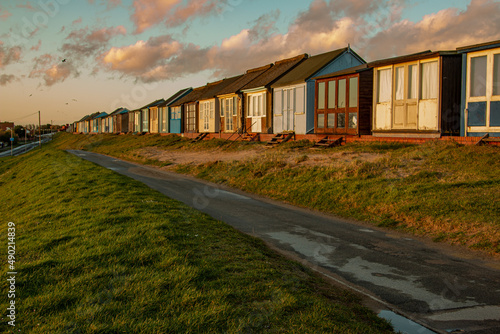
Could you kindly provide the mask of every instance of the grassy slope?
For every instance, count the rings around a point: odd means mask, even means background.
[[[390,332],[389,326],[359,304],[358,299],[350,293],[331,287],[299,264],[286,260],[267,249],[260,241],[240,233],[228,226],[149,189],[137,182],[63,152],[54,143],[41,150],[37,150],[20,157],[0,159],[0,213],[2,218],[0,247],[7,253],[7,221],[16,222],[17,276],[17,326],[14,332],[47,333],[194,333],[203,332],[362,333]],[[0,299],[0,307],[5,314],[7,284],[3,279],[0,288],[4,297]],[[6,325],[6,318],[3,314],[0,330],[6,332],[12,329]],[[5,265],[1,270],[4,277],[7,270]]]
[[[283,162],[287,154],[278,152],[272,159],[240,162],[180,166],[177,170],[216,182],[220,182],[274,198],[347,217],[368,221],[384,227],[396,228],[417,234],[429,235],[437,241],[447,240],[453,243],[458,243],[494,254],[500,254],[500,155],[497,148],[489,147],[458,146],[452,143],[429,143],[418,146],[383,145],[384,158],[374,162],[355,160],[344,165],[334,164],[330,167],[302,167]],[[379,151],[377,144],[348,146],[338,150],[344,151],[365,152]]]
[[[427,235],[436,240],[462,244],[468,247],[500,255],[500,153],[497,147],[461,146],[453,143],[433,142],[417,146],[385,143],[353,144],[325,151],[331,153],[340,152],[345,154],[370,153],[383,154],[383,159],[373,162],[357,160],[347,163],[332,160],[331,166],[320,167],[302,166],[300,161],[306,161],[311,153],[310,144],[296,141],[250,162],[224,162],[178,166],[177,171],[190,174],[212,181],[225,184],[292,203],[344,216],[367,221],[390,228],[397,228],[417,234]],[[216,140],[208,141],[192,145],[177,137],[143,136],[67,136],[63,139],[66,145],[87,149],[136,161],[161,166],[167,164],[145,159],[135,152],[139,147],[154,146],[167,150],[171,149],[198,150],[217,147],[225,142]],[[287,162],[287,156],[291,151],[303,153],[295,165]],[[230,146],[230,150],[244,149],[252,145],[235,143]]]

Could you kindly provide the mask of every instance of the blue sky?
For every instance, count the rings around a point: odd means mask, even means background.
[[[446,1],[424,0],[173,0],[13,0],[0,2],[0,121],[14,121],[19,124],[37,123],[37,116],[27,116],[41,110],[42,123],[62,124],[76,121],[88,114],[98,111],[111,112],[118,107],[137,108],[159,98],[167,98],[180,89],[200,86],[210,81],[243,73],[248,69],[304,53],[313,55],[344,47],[348,44],[367,61],[427,50],[443,50],[500,39],[500,2],[492,0],[456,0]]]

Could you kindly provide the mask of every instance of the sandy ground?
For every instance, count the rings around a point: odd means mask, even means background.
[[[279,159],[291,165],[318,166],[333,166],[346,165],[357,161],[364,162],[375,162],[384,158],[385,154],[379,153],[339,152],[328,152],[313,150],[313,149],[297,151],[278,151],[272,148],[259,147],[254,149],[249,150],[228,152],[217,149],[202,151],[163,150],[153,147],[138,149],[135,153],[144,158],[157,160],[171,163],[167,168],[173,168],[177,165],[182,164],[190,164],[197,165],[211,162],[220,161],[228,162],[231,161],[246,161],[263,157]]]

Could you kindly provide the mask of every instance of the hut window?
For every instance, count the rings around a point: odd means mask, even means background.
[[[232,112],[233,116],[237,116],[237,111],[238,101],[237,97],[233,97],[232,110]]]
[[[212,120],[215,116],[215,105],[214,101],[211,101],[210,104],[210,117]]]
[[[334,81],[329,81],[328,86],[328,108],[331,109],[335,109],[336,105],[335,95],[336,93],[336,81],[332,80]]]
[[[421,64],[421,99],[436,99],[438,95],[438,64],[436,60],[432,62],[424,63]]]
[[[327,127],[330,128],[335,128],[335,113],[328,113],[327,116]]]
[[[377,82],[377,90],[378,102],[380,103],[389,102],[391,99],[392,82],[391,73],[391,69],[384,69],[382,70],[378,70],[377,77],[378,81]]]
[[[346,106],[346,79],[343,79],[338,81],[338,108],[345,108]]]
[[[415,63],[415,65],[409,65],[408,68],[408,99],[415,99],[417,98],[418,90],[418,80],[417,71],[418,67]]]
[[[348,116],[349,117],[348,122],[348,127],[352,129],[358,128],[357,127],[357,113],[349,113]]]
[[[354,77],[349,79],[349,107],[352,108],[356,108],[358,105],[358,77]]]
[[[317,115],[317,128],[324,128],[325,126],[324,121],[325,123],[325,117],[323,113]]]
[[[396,91],[395,92],[395,96],[396,100],[404,100],[404,67],[397,67],[395,70],[396,74],[395,83],[396,88],[395,86]]]
[[[487,56],[482,56],[478,57],[471,58],[471,63],[470,86],[470,96],[476,97],[477,96],[486,96],[486,74]]]
[[[337,116],[337,128],[345,128],[345,120],[346,116],[345,113],[338,113]]]
[[[500,95],[500,54],[495,54],[494,56],[494,60],[493,85],[493,95]]]
[[[325,109],[325,82],[320,82],[318,85],[318,109]]]

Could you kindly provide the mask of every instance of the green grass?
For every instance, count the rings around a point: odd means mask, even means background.
[[[458,146],[450,143],[429,143],[421,145],[393,147],[387,150],[379,160],[373,162],[356,159],[350,162],[333,164],[329,166],[299,166],[285,162],[285,153],[278,153],[272,157],[258,158],[251,161],[178,166],[177,171],[288,202],[298,205],[370,222],[382,227],[395,228],[422,235],[428,235],[438,241],[449,241],[494,254],[500,254],[500,155],[497,148],[487,147]],[[356,152],[379,152],[381,145],[356,145],[333,149],[329,153]],[[308,160],[303,155],[296,162]]]
[[[4,297],[0,299],[0,307],[3,311],[0,326],[1,332],[58,333],[248,333],[391,333],[390,326],[361,305],[359,299],[351,293],[330,286],[309,270],[270,251],[263,243],[176,201],[169,199],[137,182],[66,153],[58,148],[75,138],[62,136],[41,150],[35,150],[19,157],[0,159],[0,212],[3,222],[0,227],[1,247],[7,254],[7,221],[16,223],[16,296],[17,316],[15,329],[6,325],[7,281],[2,279],[0,288]],[[95,136],[84,141],[83,146],[111,150],[108,143],[95,141]],[[126,151],[127,145],[141,146],[132,135],[120,149]],[[6,277],[7,267],[3,266],[2,276]]]

